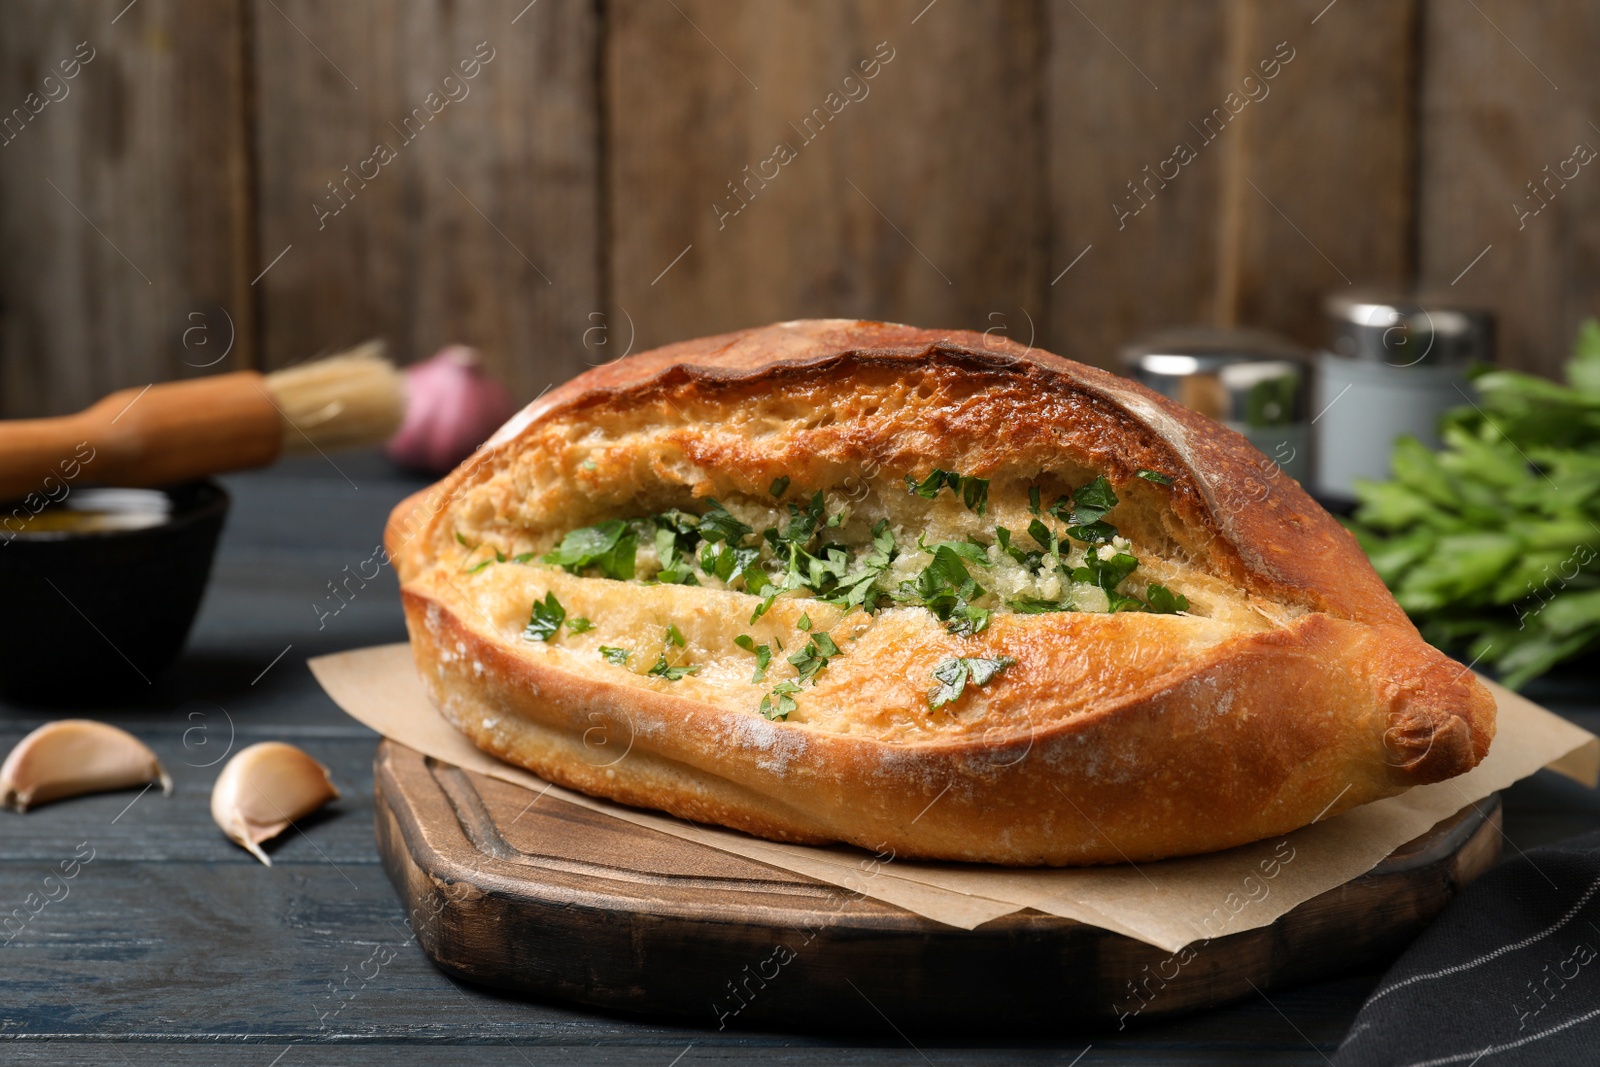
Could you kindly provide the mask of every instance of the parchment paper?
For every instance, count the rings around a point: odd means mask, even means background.
[[[1486,679],[1499,704],[1497,736],[1486,759],[1468,774],[1348,811],[1278,838],[1199,857],[1086,869],[1012,869],[984,865],[915,862],[881,857],[849,846],[815,847],[781,844],[599,800],[556,786],[480,751],[438,714],[423,691],[407,644],[394,644],[315,658],[308,663],[325,690],[346,713],[384,736],[436,759],[531,789],[547,798],[575,804],[639,825],[841,886],[952,926],[969,929],[1027,907],[1113,930],[1174,952],[1191,943],[1266,925],[1298,904],[1367,872],[1400,846],[1460,810],[1546,766],[1592,787],[1600,775],[1600,739]]]

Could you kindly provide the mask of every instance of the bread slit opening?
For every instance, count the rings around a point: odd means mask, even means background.
[[[763,611],[781,597],[804,597],[870,613],[896,606],[921,606],[934,614],[955,635],[982,633],[993,614],[1134,611],[1209,617],[1216,604],[1215,582],[1174,555],[1137,546],[1113,522],[1119,499],[1103,475],[1051,500],[1036,486],[1010,486],[992,497],[990,481],[935,468],[920,479],[908,475],[898,493],[862,482],[807,491],[780,477],[766,499],[735,493],[650,511],[640,509],[585,526],[549,531],[522,546],[485,530],[482,543],[457,535],[474,568],[505,561],[556,566],[576,576],[743,592],[763,598]]]

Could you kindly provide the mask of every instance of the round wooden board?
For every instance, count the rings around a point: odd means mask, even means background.
[[[386,739],[375,760],[377,842],[387,870],[406,904],[421,946],[441,969],[473,982],[553,1001],[718,1026],[884,1031],[886,1020],[907,1034],[1053,1031],[1076,1025],[1119,1025],[1221,1004],[1234,998],[1381,964],[1396,953],[1466,884],[1497,861],[1500,845],[1498,795],[1466,809],[1399,849],[1370,873],[1302,904],[1267,927],[1232,934],[1175,954],[1109,931],[1029,910],[1002,917],[971,931],[956,929],[834,886],[582,808],[442,763]]]

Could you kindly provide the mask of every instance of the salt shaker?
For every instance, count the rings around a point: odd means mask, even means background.
[[[1316,493],[1334,506],[1354,501],[1356,479],[1382,480],[1389,476],[1391,451],[1397,438],[1410,434],[1432,449],[1438,447],[1437,423],[1443,412],[1474,400],[1466,372],[1473,362],[1493,360],[1493,318],[1489,312],[1436,299],[1370,294],[1335,294],[1324,302],[1333,329],[1331,346],[1317,354],[1315,435],[1317,456]]]

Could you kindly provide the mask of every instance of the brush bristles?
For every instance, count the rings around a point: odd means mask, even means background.
[[[383,355],[383,342],[373,340],[343,353],[269,374],[265,381],[284,419],[284,450],[292,452],[376,444],[387,440],[399,427],[405,407],[404,378]]]

